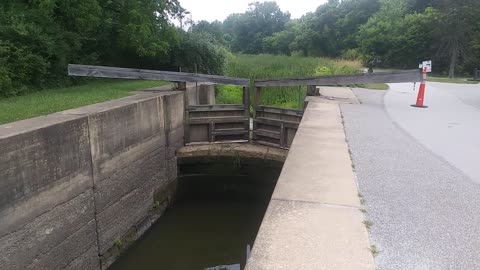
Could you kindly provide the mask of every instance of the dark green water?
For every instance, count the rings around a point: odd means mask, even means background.
[[[240,169],[228,164],[220,165],[182,165],[176,204],[172,208],[167,210],[155,225],[116,262],[110,269],[117,270],[147,270],[154,269],[177,270],[203,270],[204,268],[225,265],[240,264],[242,270],[245,265],[247,245],[253,246],[254,241],[280,171],[280,167],[243,165]]]

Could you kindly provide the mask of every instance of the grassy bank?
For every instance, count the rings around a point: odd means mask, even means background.
[[[253,79],[300,77],[351,74],[358,72],[361,68],[360,63],[351,61],[338,60],[334,60],[322,58],[287,56],[261,55],[236,55],[229,60],[227,67],[226,75],[236,77],[240,77]],[[276,87],[266,88],[262,93],[262,104],[290,108],[302,108],[304,98],[306,91],[306,87],[301,86],[297,87]],[[241,103],[242,97],[240,88],[231,86],[220,86],[217,91],[217,102],[223,104],[232,104]]]
[[[450,83],[463,84],[477,84],[480,82],[476,81],[473,81],[472,78],[461,78],[463,77],[450,78],[442,76],[434,75],[428,75],[427,77],[427,81],[436,82]]]
[[[167,83],[156,81],[136,81],[114,80],[95,80],[79,86],[60,88],[47,89],[39,92],[29,93],[29,95],[0,99],[0,124],[16,121],[33,117],[43,115],[83,106],[123,97],[129,95],[131,91],[139,90],[162,85]]]

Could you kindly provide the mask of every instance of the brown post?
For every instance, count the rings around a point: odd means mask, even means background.
[[[287,148],[287,140],[286,138],[287,134],[285,128],[285,124],[283,123],[281,123],[280,128],[280,147],[283,148]]]
[[[250,117],[250,94],[249,87],[245,86],[244,88],[243,86],[243,103],[245,107],[246,113],[246,117]]]
[[[261,87],[255,87],[254,98],[254,108],[255,108],[261,105]]]
[[[243,89],[243,104],[245,108],[245,116],[248,120],[245,127],[246,130],[250,132],[248,134],[248,138],[249,142],[251,140],[250,129],[250,93],[249,88],[248,86],[244,86]]]
[[[307,96],[318,96],[319,94],[319,92],[317,90],[317,86],[313,85],[308,85],[307,88]]]
[[[186,82],[178,82],[177,84],[177,88],[178,90],[182,90],[182,91],[186,90]]]
[[[261,87],[255,87],[254,96],[254,102],[253,106],[254,112],[254,116],[256,119],[257,115],[257,109],[261,104]]]
[[[209,142],[214,142],[215,140],[214,129],[215,131],[215,123],[212,121],[210,121],[208,130]]]

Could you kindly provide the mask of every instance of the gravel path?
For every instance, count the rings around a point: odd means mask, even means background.
[[[342,109],[347,137],[357,175],[360,191],[364,197],[367,218],[373,222],[370,236],[372,243],[381,251],[377,257],[377,265],[379,270],[395,269],[480,269],[480,185],[470,177],[424,144],[420,140],[396,123],[386,111],[383,100],[385,92],[370,90],[357,89],[353,90],[363,104],[359,105],[342,105]],[[404,105],[406,111],[410,110],[409,103]],[[427,102],[431,97],[427,95]]]

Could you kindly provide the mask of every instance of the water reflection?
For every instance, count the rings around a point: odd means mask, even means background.
[[[239,270],[244,268],[247,257],[247,246],[252,246],[280,171],[280,167],[245,165],[241,167],[227,165],[182,165],[182,175],[179,181],[178,200],[174,207],[168,210],[151,229],[110,268],[114,270],[153,269],[184,270]]]

